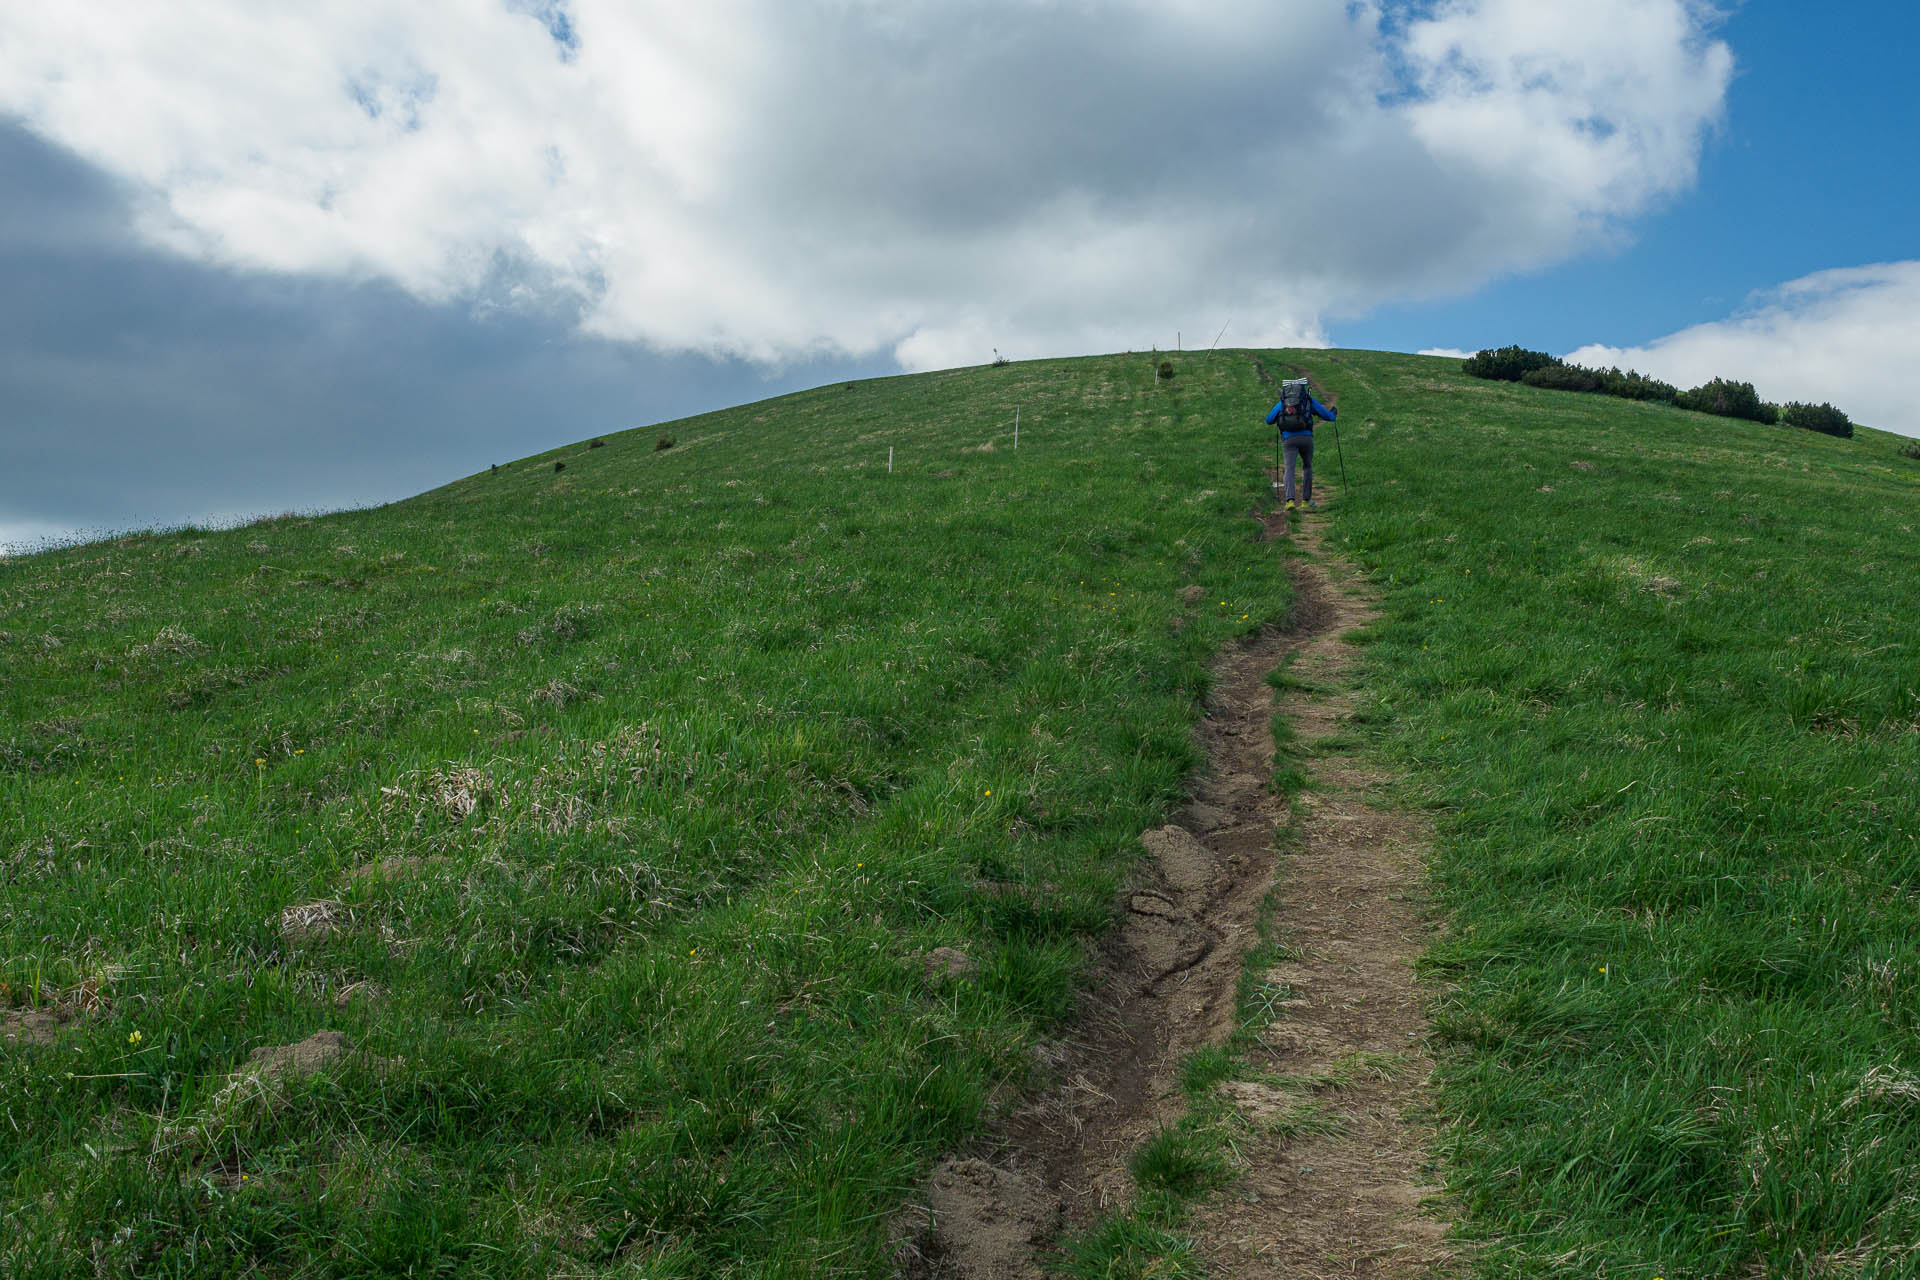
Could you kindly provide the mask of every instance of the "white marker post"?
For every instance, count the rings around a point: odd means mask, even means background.
[[[1016,408],[1016,420],[1014,429],[1013,448],[1017,450],[1019,443],[1019,433],[1020,409],[1018,405]]]
[[[889,449],[888,470],[890,476],[893,472],[893,459],[894,449],[890,445]]]

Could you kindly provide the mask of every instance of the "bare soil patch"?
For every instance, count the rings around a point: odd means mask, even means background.
[[[1419,1210],[1431,1189],[1420,1178],[1426,1134],[1409,1120],[1430,1067],[1411,962],[1424,943],[1419,855],[1424,835],[1410,818],[1365,803],[1375,780],[1347,757],[1320,757],[1307,768],[1313,785],[1295,809],[1273,791],[1275,709],[1292,716],[1301,741],[1329,736],[1351,703],[1348,692],[1289,695],[1279,707],[1266,676],[1288,656],[1316,688],[1339,685],[1351,656],[1343,635],[1372,615],[1362,599],[1332,582],[1317,556],[1295,566],[1298,605],[1291,631],[1258,636],[1220,656],[1200,740],[1207,761],[1177,822],[1142,836],[1150,865],[1129,893],[1085,1004],[1078,1034],[1046,1055],[1057,1085],[1010,1116],[993,1148],[942,1165],[900,1247],[901,1269],[914,1277],[1039,1277],[1046,1244],[1060,1225],[1081,1226],[1129,1201],[1129,1155],[1185,1110],[1177,1072],[1188,1051],[1225,1041],[1235,1026],[1237,986],[1247,952],[1257,943],[1261,902],[1281,873],[1277,927],[1296,958],[1265,977],[1293,993],[1261,1039],[1273,1075],[1325,1082],[1298,1090],[1240,1080],[1221,1086],[1263,1139],[1247,1144],[1245,1179],[1200,1212],[1197,1233],[1212,1272],[1232,1276],[1409,1276],[1445,1257],[1440,1223]],[[1280,868],[1276,835],[1293,818],[1298,851]],[[1287,1122],[1310,1101],[1328,1120],[1302,1129]],[[1287,526],[1257,514],[1271,538]],[[1301,538],[1317,548],[1314,521]]]
[[[61,1024],[57,1015],[39,1010],[8,1010],[0,1022],[0,1043],[20,1043],[43,1046],[55,1043]]]
[[[0,1012],[0,1045],[48,1046],[56,1043],[62,1030],[69,1024],[87,1016],[99,1013],[108,1006],[107,977],[92,976],[64,990],[44,990],[39,993],[41,1003],[38,1007],[8,1008]],[[0,983],[0,998],[8,998],[14,994],[5,983]]]

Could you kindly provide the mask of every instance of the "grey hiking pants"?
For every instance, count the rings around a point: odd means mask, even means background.
[[[1292,436],[1283,440],[1284,468],[1284,495],[1286,501],[1311,501],[1313,485],[1313,452],[1314,440],[1311,434]],[[1304,482],[1296,488],[1296,461],[1300,466]]]

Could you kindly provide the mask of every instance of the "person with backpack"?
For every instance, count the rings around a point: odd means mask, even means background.
[[[1264,420],[1279,430],[1284,456],[1284,482],[1285,510],[1317,507],[1312,498],[1313,478],[1314,417],[1331,422],[1337,420],[1337,410],[1323,405],[1311,395],[1307,377],[1282,381],[1280,398]],[[1301,471],[1303,483],[1296,488],[1296,463]]]

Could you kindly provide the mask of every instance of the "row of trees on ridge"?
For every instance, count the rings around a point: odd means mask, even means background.
[[[1549,354],[1513,346],[1481,350],[1463,363],[1463,372],[1482,379],[1513,381],[1536,387],[1610,395],[1635,400],[1660,402],[1706,413],[1811,430],[1843,438],[1853,436],[1853,424],[1844,412],[1832,405],[1792,402],[1780,406],[1762,400],[1751,383],[1717,378],[1687,391],[1633,370],[1593,369],[1564,361]]]

